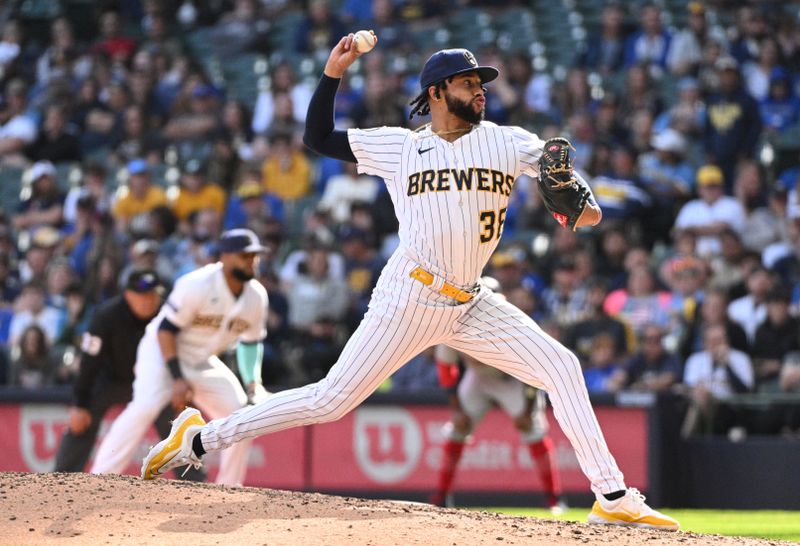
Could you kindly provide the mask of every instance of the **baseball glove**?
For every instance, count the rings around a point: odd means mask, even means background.
[[[590,197],[590,190],[583,184],[576,179],[573,170],[572,159],[570,155],[571,144],[566,138],[556,137],[546,141],[543,148],[543,152],[539,159],[539,171],[538,188],[546,208],[561,226],[574,231],[578,222],[586,207]]]

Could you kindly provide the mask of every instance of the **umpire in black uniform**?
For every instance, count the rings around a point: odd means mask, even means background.
[[[101,305],[93,315],[90,325],[81,342],[82,355],[79,372],[73,387],[73,403],[69,411],[69,427],[62,440],[56,459],[55,472],[79,472],[83,471],[92,451],[103,417],[112,406],[127,404],[131,399],[137,348],[147,325],[157,313],[161,305],[164,289],[155,271],[149,270],[132,271],[126,283],[124,292]],[[174,409],[167,405],[155,424],[161,437],[165,437],[170,431],[170,420],[174,418]],[[186,474],[185,478],[194,481],[205,481],[205,472],[192,469]]]

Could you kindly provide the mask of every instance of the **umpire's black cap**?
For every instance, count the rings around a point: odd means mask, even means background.
[[[125,289],[138,293],[147,293],[153,291],[163,292],[163,285],[156,271],[148,269],[142,270],[135,270],[130,273],[125,284]]]
[[[479,66],[475,56],[467,49],[458,48],[441,50],[433,54],[426,62],[420,74],[420,82],[423,92],[429,87],[445,79],[466,72],[477,71],[482,83],[492,81],[500,74],[496,68],[489,66]]]
[[[248,229],[234,229],[226,231],[222,234],[218,243],[217,248],[220,253],[259,253],[269,251],[266,247],[262,246],[256,234],[252,231]]]

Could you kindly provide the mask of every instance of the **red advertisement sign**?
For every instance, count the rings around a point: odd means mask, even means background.
[[[312,483],[315,488],[335,490],[358,490],[362,489],[425,490],[435,484],[442,457],[442,446],[445,439],[443,429],[450,411],[440,407],[363,406],[337,422],[315,427],[312,448]],[[455,482],[455,490],[519,492],[541,491],[542,487],[528,449],[519,441],[519,435],[508,417],[498,410],[492,410],[479,426],[464,452]],[[627,485],[647,490],[646,411],[639,409],[604,408],[597,408],[597,416],[611,450],[625,475]],[[549,411],[549,418],[564,490],[587,493],[590,485],[579,467],[574,451]]]
[[[54,469],[56,454],[68,422],[68,414],[65,406],[56,404],[1,404],[0,409],[0,443],[4,448],[0,453],[0,471],[50,472]],[[304,474],[305,470],[303,457],[297,455],[304,453],[306,434],[303,429],[292,429],[254,440],[250,454],[246,485],[286,489],[302,489],[305,483]],[[125,470],[125,474],[139,475],[141,462],[150,446],[160,441],[152,427],[138,447],[131,463]],[[203,460],[209,470],[209,481],[213,481],[218,471],[218,455],[212,453]],[[100,430],[100,439],[122,409],[118,408],[108,413]]]
[[[305,428],[296,428],[253,440],[246,485],[286,489],[374,491],[428,490],[435,484],[445,438],[443,428],[450,414],[446,408],[435,406],[373,406],[365,405],[337,422]],[[456,490],[518,492],[541,491],[541,486],[530,455],[509,419],[495,409],[482,422],[465,450],[455,484]],[[68,419],[66,407],[57,404],[0,405],[0,471],[46,472],[53,470],[55,456]],[[647,422],[645,409],[597,408],[597,416],[611,450],[625,475],[627,485],[647,490]],[[551,434],[557,447],[557,458],[565,491],[587,493],[589,485],[578,465],[574,452],[550,413]],[[151,428],[125,473],[137,476],[141,459],[158,438]],[[209,479],[214,480],[219,459],[212,453],[203,460],[209,469]],[[100,430],[101,437],[119,411],[109,413]]]

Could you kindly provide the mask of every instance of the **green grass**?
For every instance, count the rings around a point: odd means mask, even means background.
[[[729,510],[663,509],[665,513],[677,519],[681,524],[681,530],[702,533],[763,538],[800,542],[800,511],[775,511],[769,510],[751,511]],[[545,509],[507,508],[487,508],[484,510],[518,516],[530,516],[546,519],[559,519],[585,522],[589,509],[585,508],[567,510],[563,515],[556,518]]]

